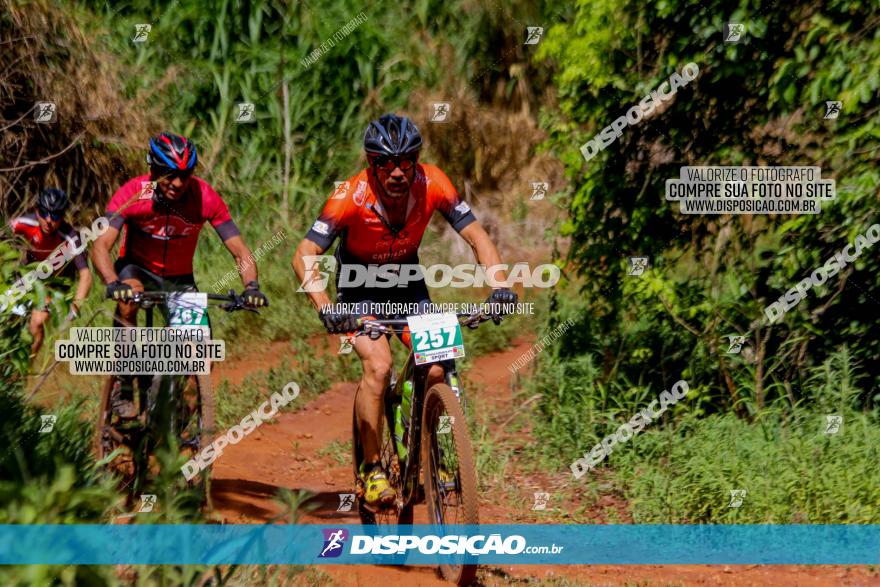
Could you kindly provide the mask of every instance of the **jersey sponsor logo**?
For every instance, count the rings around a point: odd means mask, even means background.
[[[367,182],[363,181],[359,181],[357,188],[353,196],[353,200],[356,206],[363,206],[366,197]]]
[[[312,230],[322,235],[327,236],[329,235],[329,225],[322,221],[318,220],[312,225]]]
[[[347,181],[343,182],[337,182],[336,189],[330,199],[344,199],[347,193],[350,188],[350,183]]]
[[[144,223],[140,224],[137,228],[143,232],[147,233],[150,237],[161,240],[166,240],[170,238],[178,238],[190,235],[199,231],[200,226],[189,223],[179,217],[171,216],[167,219],[157,219]]]
[[[454,209],[460,213],[465,214],[471,211],[471,209],[467,203],[465,202],[461,202],[461,203],[457,205]]]

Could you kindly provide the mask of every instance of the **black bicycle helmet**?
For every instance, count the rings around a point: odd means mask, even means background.
[[[182,136],[169,133],[162,133],[150,139],[150,148],[147,157],[147,162],[152,166],[178,171],[185,171],[192,170],[197,162],[197,153],[195,145],[188,139]]]
[[[40,194],[38,200],[38,206],[43,212],[60,213],[66,211],[69,206],[69,199],[65,191],[57,188],[45,188]]]
[[[422,144],[422,137],[416,125],[407,117],[401,117],[394,114],[386,114],[369,124],[366,130],[364,140],[364,151],[370,155],[381,155],[399,157],[418,153]]]

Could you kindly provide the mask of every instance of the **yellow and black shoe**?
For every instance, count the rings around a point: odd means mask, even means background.
[[[382,508],[393,504],[396,498],[396,492],[389,482],[385,473],[380,466],[376,465],[364,478],[365,491],[364,492],[364,499],[367,505],[372,508]]]

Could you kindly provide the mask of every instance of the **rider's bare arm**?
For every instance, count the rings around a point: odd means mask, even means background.
[[[121,231],[111,225],[106,232],[97,238],[93,244],[91,252],[91,259],[97,271],[105,283],[110,283],[118,280],[118,276],[115,271],[113,262],[109,254]]]
[[[256,265],[253,261],[251,252],[240,236],[236,235],[229,238],[224,241],[224,245],[234,258],[243,283],[246,287],[250,281],[256,281],[258,277]]]
[[[292,261],[292,267],[297,276],[303,284],[307,283],[311,280],[321,278],[318,266],[313,267],[307,276],[306,271],[304,257],[322,255],[325,250],[321,248],[318,244],[308,239],[303,239],[295,251]],[[308,291],[307,293],[311,302],[316,309],[320,310],[321,307],[331,304],[331,301],[325,290],[319,291]]]
[[[93,281],[90,269],[87,267],[79,270],[78,277],[77,288],[73,302],[73,306],[76,311],[78,311],[80,306],[85,300],[87,297]]]
[[[487,269],[494,266],[501,265],[501,259],[497,249],[486,231],[478,221],[474,221],[461,230],[459,233],[471,247],[479,264],[483,265]],[[495,289],[502,287],[506,287],[507,280],[507,276],[506,272],[499,269],[492,272],[488,272],[487,279],[488,283]]]

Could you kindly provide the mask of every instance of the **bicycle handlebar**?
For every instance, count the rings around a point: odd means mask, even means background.
[[[165,303],[170,297],[179,296],[184,293],[202,293],[204,292],[168,291],[145,291],[134,293],[131,302],[143,307],[157,303]],[[243,297],[236,294],[234,290],[229,290],[229,294],[221,294],[205,293],[208,300],[228,302],[218,307],[228,312],[239,310],[245,310],[259,313],[257,310],[246,305]]]
[[[404,318],[386,319],[368,319],[360,318],[358,321],[359,327],[354,336],[368,335],[369,336],[403,332],[403,329],[395,329],[395,327],[408,327],[408,320]],[[475,313],[455,313],[461,325],[465,325],[472,329],[476,328],[483,322],[494,319],[482,310]]]

